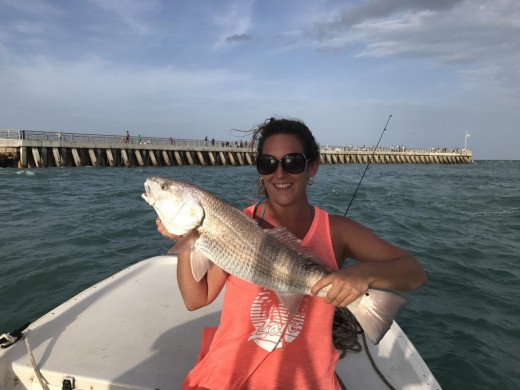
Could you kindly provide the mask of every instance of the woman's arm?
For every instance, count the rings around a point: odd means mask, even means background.
[[[339,306],[346,306],[366,291],[369,287],[407,291],[411,291],[426,283],[427,277],[422,266],[415,258],[405,251],[383,240],[362,225],[349,219],[339,216],[329,216],[331,236],[335,254],[340,270],[331,274],[317,282],[311,291],[314,295],[321,289],[331,283],[332,287],[325,298],[326,302]],[[345,258],[350,258],[358,261],[358,263],[341,269]]]
[[[206,275],[198,282],[194,279],[191,267],[191,245],[180,245],[180,250],[177,254],[178,258],[177,271],[177,279],[180,291],[187,309],[191,311],[208,305],[215,300],[221,291],[226,281],[228,274],[216,265],[212,264]],[[184,237],[171,234],[166,229],[159,219],[157,219],[157,230],[164,236],[173,240],[182,241]]]

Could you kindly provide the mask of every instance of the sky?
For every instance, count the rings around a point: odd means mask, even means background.
[[[375,145],[392,114],[380,146],[437,147],[472,149],[475,160],[520,158],[520,0],[367,0],[345,1],[325,0],[250,0],[230,1],[92,0],[74,1],[0,0],[0,128],[104,134],[124,134],[192,139],[236,140],[240,134],[232,129],[249,130],[271,117],[300,119],[308,125],[322,146]]]

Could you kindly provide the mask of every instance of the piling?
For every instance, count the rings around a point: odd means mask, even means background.
[[[203,140],[186,140],[166,138],[124,137],[120,136],[21,130],[0,130],[0,166],[24,168],[67,167],[91,166],[96,167],[169,167],[189,165],[210,166],[233,166],[254,165],[256,154],[241,142],[216,141],[209,144]],[[471,150],[466,149],[450,150],[446,148],[414,149],[399,147],[373,149],[365,147],[360,148],[352,147],[327,147],[320,150],[321,164],[367,164],[369,161],[374,164],[470,164],[474,162]]]

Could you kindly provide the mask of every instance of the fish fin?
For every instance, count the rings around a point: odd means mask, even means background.
[[[191,252],[190,257],[192,273],[195,280],[198,282],[202,279],[207,272],[211,266],[211,261],[200,251],[194,248]]]
[[[280,292],[276,292],[276,294],[281,302],[286,306],[289,312],[293,315],[297,313],[300,306],[305,296],[301,294],[285,294]]]
[[[184,251],[188,249],[192,250],[191,249],[194,243],[197,239],[199,235],[197,231],[192,231],[175,242],[175,245],[166,253],[169,255],[175,254]]]
[[[211,266],[211,261],[199,250],[195,248],[195,243],[199,237],[199,233],[197,231],[193,231],[188,234],[180,239],[175,244],[168,252],[169,255],[184,251],[188,249],[190,250],[190,261],[192,272],[194,279],[198,282],[202,279],[207,272]]]
[[[407,300],[400,296],[392,293],[379,290],[369,289],[363,295],[347,306],[362,327],[368,340],[373,344],[378,344],[390,328],[396,315],[401,308],[406,304]]]

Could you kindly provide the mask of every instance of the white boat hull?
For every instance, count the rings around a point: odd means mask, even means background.
[[[7,349],[0,350],[0,388],[5,390],[18,389],[41,389],[38,372],[50,389],[61,389],[65,377],[74,378],[76,389],[94,390],[143,389],[178,389],[198,356],[203,327],[219,325],[221,297],[208,307],[192,312],[187,311],[180,296],[176,280],[176,258],[172,256],[159,256],[138,263],[91,287],[31,324],[24,333],[29,347],[22,339]],[[369,345],[369,350],[378,368],[394,388],[407,390],[440,389],[439,385],[417,351],[395,322],[378,346]],[[337,372],[348,389],[388,389],[370,363],[365,351],[358,353],[350,352],[338,363]],[[31,352],[35,363],[31,363]]]

